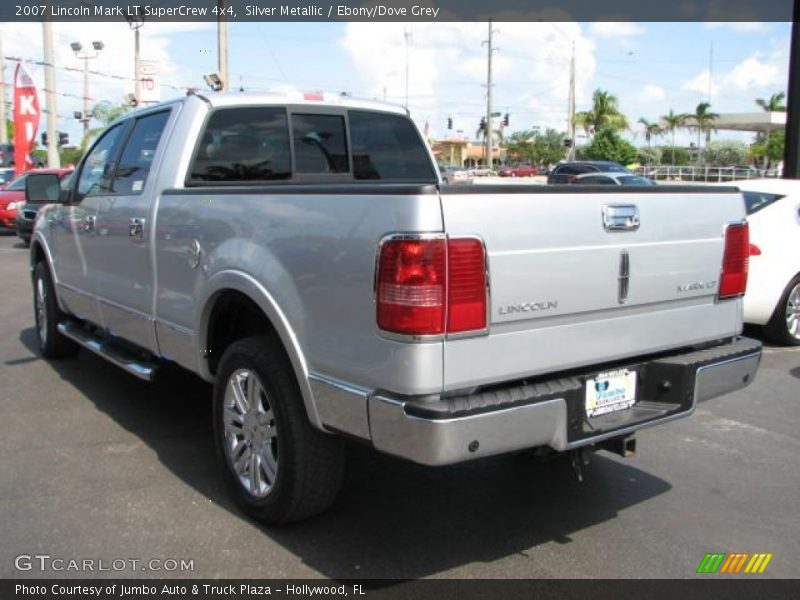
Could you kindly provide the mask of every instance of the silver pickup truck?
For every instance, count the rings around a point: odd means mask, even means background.
[[[142,379],[152,380],[165,360],[176,363],[214,384],[214,431],[224,469],[245,508],[268,523],[290,522],[321,512],[336,498],[342,479],[344,437],[361,440],[380,451],[427,465],[442,465],[526,449],[571,453],[579,470],[585,450],[603,448],[630,454],[634,431],[689,415],[699,401],[739,389],[753,380],[761,357],[760,343],[740,337],[749,245],[742,198],[735,189],[683,187],[442,186],[431,152],[404,110],[383,104],[312,94],[291,95],[194,95],[134,112],[109,127],[86,153],[66,191],[50,175],[29,178],[28,201],[49,203],[37,218],[31,245],[35,316],[41,353],[49,358],[69,356],[83,346]]]

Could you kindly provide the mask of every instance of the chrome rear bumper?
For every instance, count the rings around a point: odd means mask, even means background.
[[[574,449],[690,415],[698,402],[741,389],[753,381],[761,359],[761,343],[745,338],[702,350],[623,365],[636,369],[640,376],[637,402],[633,408],[594,419],[588,419],[583,412],[584,381],[598,370],[554,380],[527,383],[466,396],[432,401],[393,397],[387,394],[368,395],[369,434],[373,445],[379,450],[426,465],[444,465],[533,447],[546,446],[558,451]]]

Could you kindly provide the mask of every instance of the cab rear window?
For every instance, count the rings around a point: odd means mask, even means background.
[[[763,209],[779,200],[785,196],[777,194],[753,191],[743,191],[742,193],[744,198],[747,214],[750,215],[755,213]]]

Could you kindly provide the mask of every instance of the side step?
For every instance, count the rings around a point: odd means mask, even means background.
[[[58,332],[71,339],[83,347],[100,356],[131,374],[148,382],[153,381],[158,368],[157,364],[145,361],[124,349],[114,345],[104,338],[95,335],[73,322],[62,322],[57,325]]]

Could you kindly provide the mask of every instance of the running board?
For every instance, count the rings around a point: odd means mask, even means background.
[[[58,332],[131,374],[148,382],[153,381],[158,368],[156,364],[144,361],[134,355],[102,338],[95,335],[73,322],[62,322],[57,325]]]

